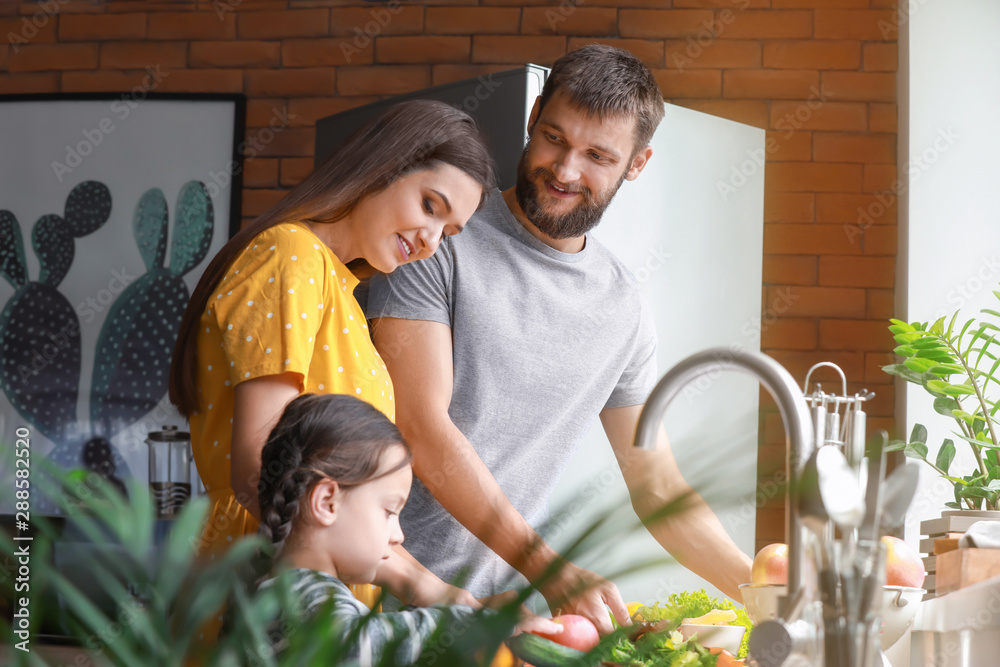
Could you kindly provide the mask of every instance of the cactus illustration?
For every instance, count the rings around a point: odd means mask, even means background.
[[[113,424],[133,422],[154,408],[167,391],[169,369],[174,343],[190,294],[183,276],[199,264],[208,252],[214,229],[214,208],[204,185],[198,181],[188,181],[182,188],[176,201],[169,264],[164,266],[169,225],[167,203],[161,190],[154,188],[144,193],[136,207],[133,219],[133,233],[147,272],[130,283],[113,303],[98,338],[90,397],[90,416],[92,424],[100,425],[100,431],[111,438]]]
[[[75,425],[81,367],[80,319],[58,287],[72,264],[75,251],[74,239],[90,234],[100,228],[109,218],[112,206],[110,192],[104,184],[96,181],[86,181],[73,188],[66,200],[63,215],[45,215],[38,220],[32,230],[32,245],[41,267],[38,281],[29,281],[22,238],[17,220],[10,211],[0,211],[0,273],[16,290],[0,314],[0,384],[18,414],[54,442],[62,442],[68,425]]]

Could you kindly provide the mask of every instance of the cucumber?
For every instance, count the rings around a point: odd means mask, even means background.
[[[563,667],[588,664],[582,660],[587,654],[579,650],[564,646],[537,635],[525,632],[508,639],[506,643],[515,656],[537,667]]]

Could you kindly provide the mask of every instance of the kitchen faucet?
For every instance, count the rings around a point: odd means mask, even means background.
[[[803,393],[789,372],[775,360],[763,354],[720,347],[707,349],[685,358],[668,371],[653,389],[640,415],[634,446],[643,449],[653,449],[663,416],[670,403],[687,383],[702,376],[729,370],[741,371],[757,378],[777,402],[786,429],[787,447],[788,490],[786,500],[786,529],[789,548],[788,581],[787,595],[781,602],[778,618],[783,618],[793,602],[801,597],[804,581],[805,546],[803,539],[803,529],[798,508],[798,491],[801,472],[814,447],[814,435],[811,416]]]

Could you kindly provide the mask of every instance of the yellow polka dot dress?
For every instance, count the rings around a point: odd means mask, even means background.
[[[292,372],[300,377],[300,393],[340,393],[353,395],[369,402],[394,421],[395,415],[392,384],[387,371],[372,343],[362,309],[352,294],[359,281],[330,249],[302,223],[285,223],[264,231],[238,256],[210,299],[199,323],[197,383],[199,387],[199,409],[190,419],[193,455],[210,500],[209,522],[203,534],[200,552],[213,559],[241,535],[257,532],[258,523],[234,497],[230,474],[234,387],[246,379]]]

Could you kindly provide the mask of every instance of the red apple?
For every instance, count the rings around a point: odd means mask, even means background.
[[[884,536],[880,539],[886,547],[886,585],[919,588],[923,586],[926,574],[923,562],[918,553],[903,540],[890,536]]]
[[[589,619],[579,615],[568,614],[555,617],[551,620],[564,626],[563,633],[549,635],[541,632],[533,633],[559,644],[585,652],[590,651],[599,643],[600,638],[597,629]]]
[[[788,573],[788,545],[783,543],[777,543],[766,546],[758,552],[752,564],[751,577],[751,582],[758,584],[778,584],[787,585]]]

